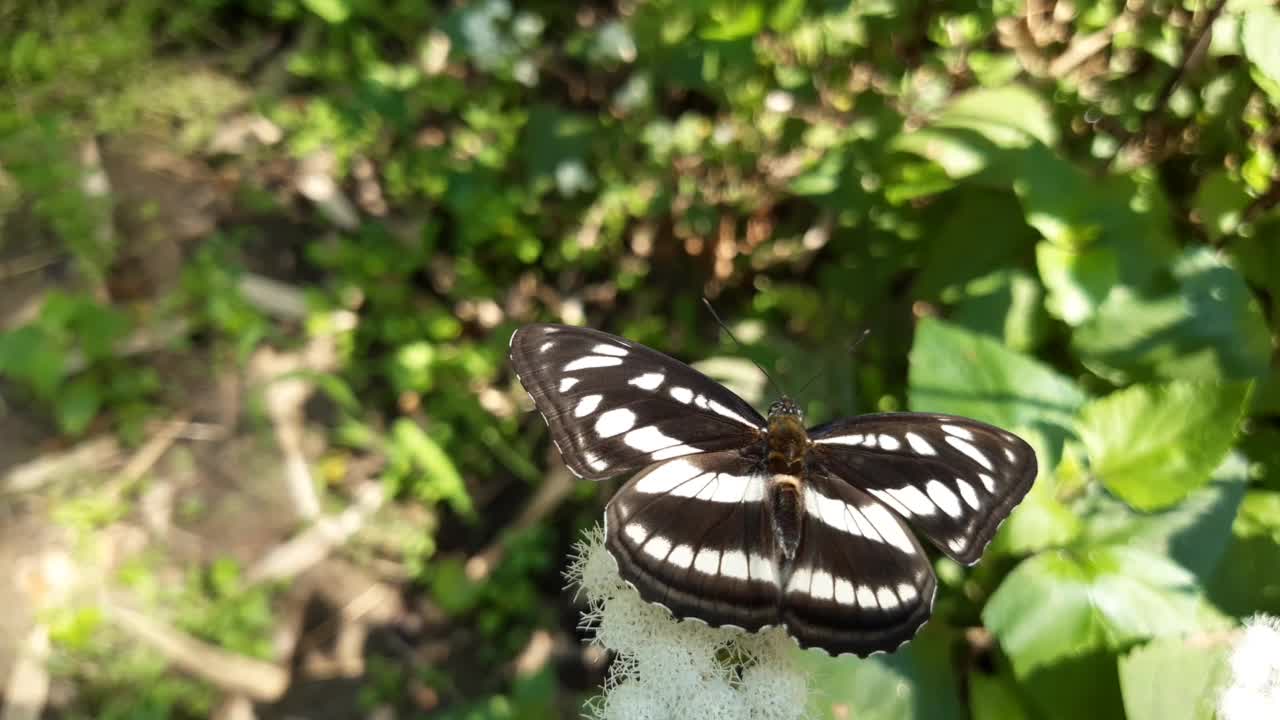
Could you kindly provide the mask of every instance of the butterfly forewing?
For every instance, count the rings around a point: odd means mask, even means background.
[[[782,617],[790,633],[805,647],[821,647],[833,653],[851,652],[860,656],[896,647],[912,637],[929,616],[937,584],[926,554],[901,520],[870,495],[835,478],[819,473],[810,477],[805,489],[806,519],[803,536],[784,589]]]
[[[764,421],[750,405],[700,372],[661,353],[619,337],[590,329],[555,325],[529,325],[516,330],[511,339],[511,358],[517,375],[545,419],[568,467],[582,478],[601,479],[632,471],[659,461],[702,452],[742,448],[758,440],[764,428]]]
[[[634,477],[614,497],[606,511],[606,546],[619,564],[620,573],[634,585],[646,601],[662,604],[679,617],[695,617],[716,625],[732,625],[752,631],[777,622],[778,570],[774,555],[774,532],[763,503],[767,480],[760,472],[756,461],[737,452],[727,451],[671,460],[652,467]]]
[[[1028,491],[1037,473],[1035,454],[1025,441],[996,427],[965,418],[937,414],[897,413],[859,416],[810,429],[813,462],[828,473],[867,492],[902,517],[948,556],[966,565],[975,563],[1003,520]]]

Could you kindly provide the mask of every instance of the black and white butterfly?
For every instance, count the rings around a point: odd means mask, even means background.
[[[1004,430],[963,417],[915,413],[871,414],[840,420],[805,430],[799,408],[787,398],[771,404],[767,420],[734,393],[682,362],[623,338],[590,329],[552,325],[528,325],[511,337],[511,359],[518,377],[541,412],[570,471],[595,481],[642,469],[613,496],[606,511],[606,544],[622,575],[648,601],[666,606],[675,616],[752,631],[781,624],[802,646],[860,655],[895,649],[912,636],[930,615],[937,582],[930,562],[905,520],[946,555],[965,565],[976,563],[999,525],[1028,491],[1038,471],[1034,452],[1026,442]]]

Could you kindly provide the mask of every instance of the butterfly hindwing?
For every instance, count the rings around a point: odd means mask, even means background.
[[[810,429],[813,462],[829,473],[866,492],[895,511],[948,556],[967,565],[975,563],[1000,524],[1028,491],[1038,471],[1032,447],[1015,435],[985,423],[954,416],[917,413],[894,413],[857,416]]]
[[[929,616],[937,583],[927,556],[903,522],[870,495],[838,479],[816,472],[806,483],[804,504],[807,515],[802,538],[783,593],[782,618],[790,634],[806,647],[821,647],[832,653],[850,652],[863,657],[875,651],[891,650],[912,637]]]
[[[660,461],[698,453],[744,447],[759,439],[766,423],[751,406],[718,383],[689,366],[659,352],[620,337],[590,329],[556,325],[529,325],[516,330],[511,339],[510,357],[519,378],[548,424],[553,438],[569,468],[580,477],[597,480],[632,471]]]
[[[776,545],[773,529],[764,505],[766,478],[759,471],[759,463],[733,450],[668,460],[638,474],[614,495],[606,511],[606,547],[618,562],[621,575],[633,584],[645,600],[662,604],[679,617],[695,617],[715,625],[732,625],[752,631],[777,622],[778,571],[774,556]]]

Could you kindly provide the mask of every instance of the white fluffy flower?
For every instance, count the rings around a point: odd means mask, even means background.
[[[778,627],[758,633],[710,627],[695,621],[677,621],[664,608],[644,602],[636,591],[619,577],[616,563],[605,549],[603,530],[595,528],[577,545],[575,558],[567,573],[570,582],[580,585],[588,604],[582,624],[593,633],[592,641],[616,653],[602,696],[592,700],[587,707],[588,716],[602,720],[639,720],[648,718],[674,720],[710,720],[746,718],[753,720],[793,720],[807,716],[810,677],[798,666],[795,643]]]
[[[1231,680],[1219,700],[1219,714],[1222,720],[1259,720],[1263,718],[1280,718],[1280,619],[1263,615],[1257,615],[1246,621],[1241,637],[1232,650],[1229,661]]]

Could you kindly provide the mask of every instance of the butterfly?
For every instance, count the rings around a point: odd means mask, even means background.
[[[1038,471],[1035,453],[1026,442],[1005,430],[961,416],[905,412],[861,415],[805,429],[802,411],[786,396],[771,405],[766,419],[733,392],[682,362],[625,338],[586,328],[535,323],[515,330],[510,341],[510,358],[518,378],[541,413],[568,468],[581,479],[600,480],[638,471],[611,499],[605,511],[606,549],[617,562],[619,573],[646,601],[664,606],[675,616],[753,631],[780,624],[802,646],[861,656],[895,649],[911,638],[930,616],[937,582],[928,556],[907,523],[945,555],[964,565],[975,564],[1000,524],[1028,491]]]

